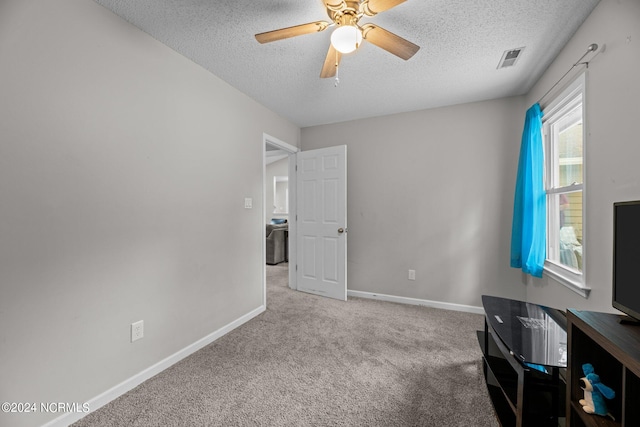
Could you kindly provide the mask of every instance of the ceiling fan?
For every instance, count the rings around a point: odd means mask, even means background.
[[[320,74],[321,78],[335,77],[342,54],[353,52],[359,47],[363,39],[405,60],[409,59],[421,48],[407,40],[369,22],[361,26],[357,23],[364,15],[371,16],[390,9],[406,1],[407,0],[362,0],[358,1],[338,0],[323,0],[328,15],[332,22],[318,21],[261,33],[254,35],[259,43],[267,43],[306,34],[324,31],[331,26],[337,26],[331,36],[331,43]]]

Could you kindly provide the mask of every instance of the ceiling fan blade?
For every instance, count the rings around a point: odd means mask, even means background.
[[[256,34],[255,37],[259,43],[266,43],[297,36],[316,32],[320,32],[326,29],[330,24],[324,21],[315,22],[289,27],[267,32]]]
[[[390,9],[406,1],[407,0],[368,0],[368,2],[362,4],[363,12],[368,15],[372,16],[376,14]]]
[[[341,59],[342,54],[339,52],[330,44],[328,52],[320,74],[320,78],[326,78],[335,77],[338,65]]]
[[[420,47],[399,36],[373,24],[367,24],[362,27],[363,38],[377,46],[405,60],[410,59],[420,48]]]

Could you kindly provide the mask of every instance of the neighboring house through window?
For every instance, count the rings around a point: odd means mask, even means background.
[[[583,224],[584,162],[585,120],[584,107],[585,76],[583,73],[543,110],[543,131],[545,146],[545,188],[547,196],[547,255],[545,265],[545,272],[562,283],[585,296],[587,291],[584,278],[584,229]]]

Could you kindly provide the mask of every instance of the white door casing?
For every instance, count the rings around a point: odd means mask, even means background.
[[[346,262],[347,244],[346,189],[346,145],[298,152],[297,156],[297,257],[297,265],[296,278],[298,290],[341,300],[347,300]]]

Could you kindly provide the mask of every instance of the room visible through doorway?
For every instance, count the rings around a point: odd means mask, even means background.
[[[266,286],[277,285],[290,287],[295,289],[295,280],[291,281],[291,273],[289,269],[289,257],[295,262],[295,227],[290,224],[290,216],[295,212],[295,154],[298,148],[264,134],[263,207],[264,226],[263,230],[264,248],[264,254],[263,261],[265,266],[264,283],[264,295],[266,304]]]

